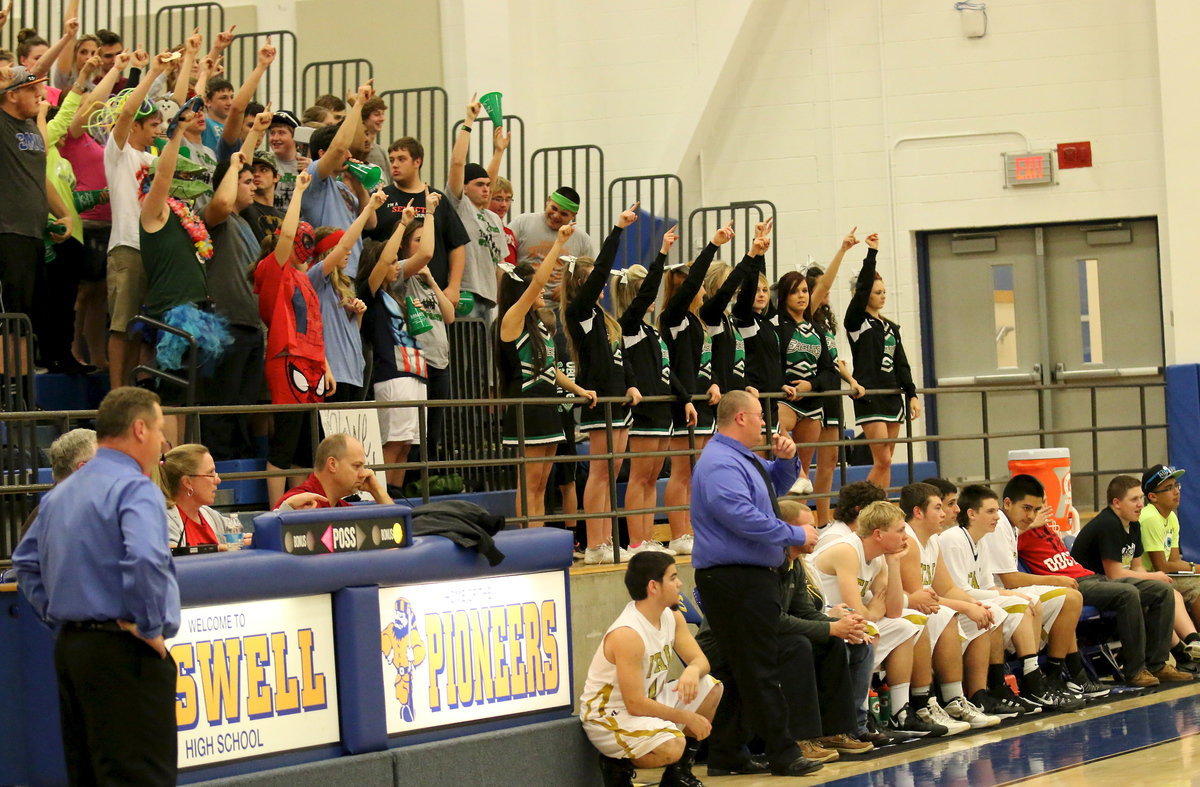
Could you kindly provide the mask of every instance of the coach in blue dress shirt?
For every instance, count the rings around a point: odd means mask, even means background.
[[[693,471],[691,513],[695,539],[692,561],[705,615],[739,686],[744,715],[753,729],[766,743],[771,770],[775,775],[800,776],[822,767],[802,756],[796,743],[787,734],[789,709],[779,681],[779,645],[778,622],[782,611],[779,581],[774,569],[784,561],[786,547],[816,542],[817,534],[811,526],[795,527],[781,520],[775,498],[789,489],[799,473],[795,444],[786,434],[773,434],[772,447],[777,460],[763,461],[751,451],[762,440],[763,408],[757,397],[743,391],[732,391],[723,396],[717,408],[717,434],[705,447]],[[732,772],[738,772],[737,763],[728,763]]]
[[[112,390],[101,402],[96,422],[97,456],[46,495],[37,518],[13,554],[19,586],[39,616],[59,631],[55,649],[64,749],[71,784],[174,785],[177,765],[175,705],[176,666],[165,648],[165,639],[175,636],[180,622],[180,596],[168,544],[165,500],[148,476],[163,451],[163,417],[157,395],[141,388],[123,387]]]

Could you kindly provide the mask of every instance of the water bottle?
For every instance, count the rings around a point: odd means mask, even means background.
[[[228,518],[225,533],[225,537],[227,549],[231,551],[241,549],[243,542],[243,528],[238,514],[235,513]]]

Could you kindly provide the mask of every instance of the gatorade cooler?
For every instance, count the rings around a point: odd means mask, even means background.
[[[1011,475],[1028,474],[1042,482],[1046,491],[1046,503],[1054,509],[1053,525],[1062,533],[1070,532],[1068,513],[1072,505],[1071,467],[1069,448],[1046,448],[1010,451],[1008,457],[1008,467]]]

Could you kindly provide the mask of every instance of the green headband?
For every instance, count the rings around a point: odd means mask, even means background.
[[[558,191],[557,191],[550,194],[550,199],[563,208],[577,213],[579,209],[579,204],[572,201]]]

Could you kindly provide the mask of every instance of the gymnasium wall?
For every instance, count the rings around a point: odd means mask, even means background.
[[[533,146],[587,141],[605,148],[609,176],[678,171],[704,205],[748,198],[769,198],[780,208],[781,263],[826,261],[845,229],[879,230],[884,238],[883,271],[892,294],[890,314],[912,328],[918,325],[913,237],[915,230],[1166,214],[1155,2],[1146,0],[994,0],[988,3],[989,30],[984,39],[966,39],[952,0],[758,0],[730,3],[689,0],[635,4],[515,2],[508,5],[442,0],[445,72],[451,105],[474,90],[505,89],[511,110],[525,117]],[[1003,189],[1000,152],[1035,150],[1053,149],[1058,142],[1092,141],[1094,167],[1060,172],[1055,186]],[[950,132],[979,134],[955,141],[911,139]],[[848,297],[848,274],[834,294],[839,311]],[[491,33],[499,38],[491,48],[478,46]],[[906,338],[915,351],[918,333],[909,329]]]

